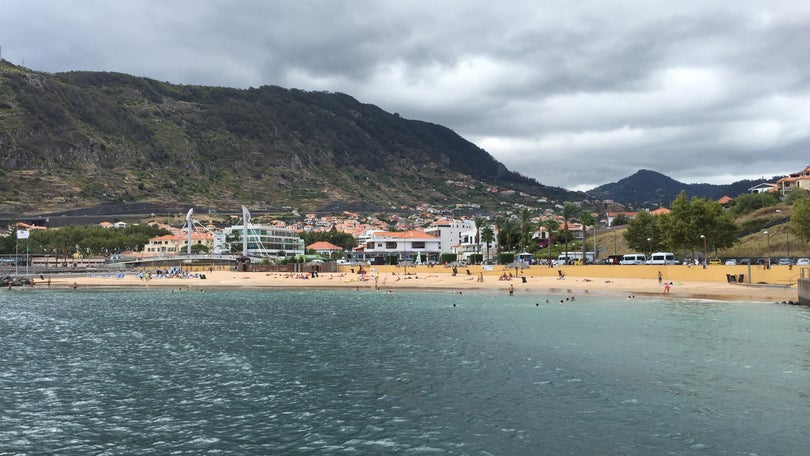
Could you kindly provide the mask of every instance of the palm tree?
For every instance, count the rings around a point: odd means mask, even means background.
[[[547,230],[548,240],[548,259],[549,267],[551,267],[553,263],[552,264],[551,249],[551,235],[559,228],[559,224],[556,220],[552,218],[548,218],[543,224]]]
[[[583,265],[585,262],[586,240],[587,238],[586,233],[587,233],[586,226],[595,226],[596,220],[592,214],[588,210],[582,209],[580,216],[580,220],[583,226]],[[595,238],[595,233],[594,236],[594,246],[596,241]]]
[[[520,214],[520,246],[519,251],[522,252],[526,250],[528,243],[529,232],[533,229],[533,224],[531,223],[532,215],[531,211],[527,208],[523,208]]]
[[[502,224],[503,234],[499,233],[499,236],[503,236],[505,239],[505,245],[506,249],[511,251],[514,247],[513,242],[513,237],[520,234],[520,228],[517,222],[514,219],[508,218],[503,220]]]
[[[565,203],[563,206],[564,231],[565,245],[565,254],[568,255],[569,229],[569,225],[570,221],[574,215],[579,211],[578,206],[571,203]]]
[[[485,226],[489,223],[488,219],[481,217],[477,217],[474,219],[476,231],[476,252],[480,254],[481,234],[481,228]]]
[[[480,236],[482,241],[486,244],[486,257],[489,258],[489,253],[490,243],[494,241],[495,237],[492,227],[487,225],[482,228]]]
[[[497,216],[494,221],[495,229],[495,233],[497,237],[497,246],[496,253],[500,253],[504,244],[502,241],[502,233],[504,233],[504,224],[507,219],[502,216]]]

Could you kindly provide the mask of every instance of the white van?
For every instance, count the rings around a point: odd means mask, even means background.
[[[671,265],[676,264],[675,257],[673,253],[667,252],[656,252],[651,255],[650,260],[647,261],[647,264],[656,265]]]
[[[647,259],[645,255],[638,253],[633,254],[625,254],[618,264],[625,265],[645,264]]]

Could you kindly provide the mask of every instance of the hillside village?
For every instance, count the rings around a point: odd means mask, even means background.
[[[462,262],[477,259],[484,262],[497,261],[499,223],[495,217],[454,217],[445,211],[429,206],[417,206],[409,215],[389,214],[386,219],[352,212],[323,216],[313,213],[302,214],[295,222],[276,219],[253,222],[246,208],[241,215],[229,215],[229,221],[217,225],[212,223],[202,224],[192,219],[180,227],[150,219],[147,224],[166,230],[169,234],[154,237],[139,251],[115,252],[116,257],[140,260],[162,258],[190,253],[221,255],[237,254],[273,262],[291,258],[300,258],[370,262],[378,264],[391,261],[437,262],[446,254]],[[546,209],[532,208],[519,204],[504,210],[501,220],[513,220],[512,230],[523,212],[533,214],[527,222],[533,229],[529,236],[541,247],[547,246],[548,239],[566,229],[572,252],[598,230],[611,229],[621,217],[625,222],[634,218],[638,212],[608,210],[615,205],[610,200],[591,203],[605,210],[590,212],[595,223],[586,225],[572,218],[565,220],[562,214],[563,204],[544,200]],[[795,189],[810,190],[810,166],[772,183],[763,183],[749,189],[750,193],[772,192],[784,195]],[[305,246],[301,233],[324,233],[339,232],[353,235],[358,244],[348,250],[322,240]],[[106,256],[83,250],[78,244],[73,264],[80,267],[108,261],[111,252]],[[26,232],[49,229],[42,226],[19,223],[14,228]],[[128,223],[104,221],[99,226],[109,229],[125,228]],[[40,255],[33,263],[56,262],[47,255]],[[554,220],[558,229],[550,235],[546,227],[549,220]],[[486,225],[493,230],[494,237],[482,236],[482,229]],[[668,213],[669,208],[662,207],[649,212],[653,215]],[[717,202],[727,206],[734,199],[724,196]],[[246,226],[247,219],[247,238],[242,236]]]

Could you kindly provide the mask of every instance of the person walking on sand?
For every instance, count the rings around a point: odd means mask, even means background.
[[[660,286],[662,283],[662,275],[661,271],[658,271],[658,280]]]

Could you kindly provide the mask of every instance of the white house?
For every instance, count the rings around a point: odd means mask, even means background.
[[[453,253],[457,251],[457,246],[467,243],[465,240],[474,239],[475,233],[475,222],[472,220],[452,220],[442,219],[433,223],[424,232],[441,240],[439,248],[441,253]]]
[[[776,191],[778,188],[777,184],[764,182],[766,183],[761,183],[748,189],[748,192],[753,194],[756,193],[767,193],[772,191]]]
[[[425,232],[414,230],[398,232],[372,231],[368,233],[363,248],[365,258],[382,257],[391,255],[396,256],[401,260],[406,260],[413,259],[417,253],[422,254],[426,254],[432,258],[437,257],[440,252],[440,239]]]

